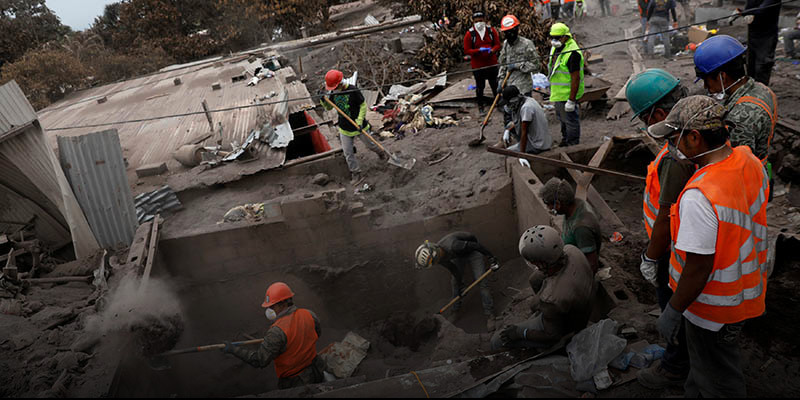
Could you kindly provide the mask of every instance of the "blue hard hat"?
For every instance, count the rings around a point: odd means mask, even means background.
[[[745,53],[746,47],[736,39],[727,35],[718,35],[707,39],[697,46],[694,56],[694,60],[696,75],[698,79],[696,81],[713,72],[722,66],[735,59]]]
[[[656,68],[650,68],[632,77],[626,87],[626,98],[634,114],[632,120],[650,108],[679,85],[681,81],[665,70]]]

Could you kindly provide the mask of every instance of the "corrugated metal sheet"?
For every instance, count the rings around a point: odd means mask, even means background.
[[[4,85],[0,86],[0,141],[8,133],[26,125],[36,120],[37,116],[30,104],[16,82],[12,80]]]
[[[248,87],[247,80],[232,82],[232,77],[237,76],[251,63],[239,57],[184,70],[156,74],[80,92],[39,112],[40,122],[44,128],[65,127],[138,119],[182,113],[202,111],[201,103],[205,98],[211,110],[253,104],[270,93],[289,92],[289,98],[309,97],[308,89],[299,80],[286,84],[278,78],[295,74],[290,68],[280,69],[276,77],[263,80],[254,86]],[[150,163],[166,162],[170,171],[183,171],[187,170],[174,159],[171,154],[181,146],[206,136],[211,130],[204,114],[109,126],[118,130],[124,157],[129,161],[129,169],[135,169]],[[223,126],[223,143],[243,142],[265,117],[271,115],[273,106],[269,105],[212,113],[215,128],[220,121]],[[241,167],[249,169],[257,166],[261,170],[282,166],[286,152],[274,151],[267,146],[254,146],[259,153],[259,163]],[[97,128],[83,128],[61,131],[51,131],[47,133],[54,142],[56,136],[79,136],[97,130]],[[313,107],[312,102],[307,99],[289,102],[289,110],[293,112]],[[210,146],[220,137],[216,133],[207,142]],[[175,87],[172,79],[179,76],[183,82]],[[217,81],[223,87],[213,91],[211,85]],[[94,100],[105,96],[108,100],[100,105]]]
[[[148,193],[143,193],[136,196],[135,200],[136,212],[136,216],[140,223],[144,223],[153,219],[155,215],[160,214],[166,211],[178,210],[183,207],[173,190],[168,186],[164,186],[156,190]]]
[[[80,136],[66,137],[58,137],[59,160],[72,189],[101,248],[122,248],[130,245],[138,225],[131,191],[128,182],[118,134],[115,129]]]

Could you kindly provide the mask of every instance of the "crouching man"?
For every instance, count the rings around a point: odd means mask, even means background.
[[[528,229],[520,238],[519,249],[521,255],[529,265],[538,269],[531,278],[534,293],[538,298],[538,309],[531,318],[519,324],[509,326],[495,334],[491,340],[492,349],[509,348],[549,348],[567,334],[583,329],[587,324],[591,311],[591,300],[594,294],[595,283],[592,271],[585,256],[576,246],[564,245],[560,235],[554,228],[542,224]],[[535,278],[539,271],[544,275],[543,281]]]

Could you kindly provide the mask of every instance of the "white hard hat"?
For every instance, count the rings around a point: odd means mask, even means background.
[[[527,261],[535,264],[540,262],[549,265],[554,264],[562,255],[564,245],[560,235],[554,228],[544,225],[538,225],[526,230],[521,237],[519,243],[519,251],[521,256]]]
[[[423,244],[418,247],[415,253],[415,264],[417,268],[430,268],[436,261],[440,253],[438,245],[437,245],[426,240]]]

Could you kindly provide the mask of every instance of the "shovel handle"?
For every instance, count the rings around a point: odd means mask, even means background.
[[[508,80],[510,76],[510,71],[508,71],[505,76],[501,86],[501,92],[497,93],[491,106],[489,111],[486,116],[482,124],[482,126],[486,126],[498,101],[502,91],[505,87]]]
[[[355,126],[371,141],[377,146],[385,153],[387,153],[390,157],[394,156],[388,152],[383,146],[362,128],[357,124],[342,110],[326,96],[322,98],[331,106],[342,116],[354,126]]]
[[[455,297],[447,304],[439,310],[439,313],[443,313],[445,311],[458,301],[465,297],[468,292],[472,289],[484,279],[492,273],[496,269],[490,268],[477,279],[463,291],[461,295]]]
[[[181,354],[200,352],[211,350],[216,350],[225,348],[226,345],[223,343],[218,344],[214,344],[180,349],[170,351],[159,354],[158,357],[163,357]],[[264,339],[254,339],[252,340],[234,342],[230,343],[235,346],[257,344],[263,343]]]

